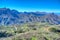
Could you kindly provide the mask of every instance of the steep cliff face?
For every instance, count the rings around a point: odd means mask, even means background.
[[[18,24],[30,22],[47,22],[51,24],[60,24],[60,16],[57,15],[53,13],[40,12],[19,12],[15,10],[11,10],[7,8],[0,8],[0,25],[9,25]]]

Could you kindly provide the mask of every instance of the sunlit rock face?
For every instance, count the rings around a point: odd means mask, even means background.
[[[60,24],[60,16],[57,15],[53,13],[40,12],[19,12],[15,10],[11,10],[8,8],[0,8],[0,25],[11,25],[20,24],[32,22],[47,22],[51,24]]]

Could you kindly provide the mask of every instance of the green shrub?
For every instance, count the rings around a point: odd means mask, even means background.
[[[52,32],[56,32],[57,29],[55,28],[50,28],[49,30]]]
[[[33,28],[32,30],[37,30],[37,28]]]
[[[0,31],[0,38],[3,37],[9,37],[14,35],[12,33],[8,33],[5,31]]]
[[[50,28],[49,30],[52,32],[60,33],[60,30],[56,28]]]
[[[32,40],[37,40],[37,38],[33,36],[31,39]]]
[[[26,31],[20,30],[18,30],[13,32],[17,33],[24,33]]]

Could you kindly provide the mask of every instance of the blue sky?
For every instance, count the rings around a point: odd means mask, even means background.
[[[4,7],[17,10],[20,11],[30,11],[28,12],[32,11],[36,11],[49,12],[58,12],[59,14],[60,10],[60,0],[0,0],[0,8],[4,8]]]

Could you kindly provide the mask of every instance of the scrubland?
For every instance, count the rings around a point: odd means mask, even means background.
[[[27,23],[19,25],[6,26],[2,26],[1,24],[0,28],[0,40],[60,40],[60,25],[52,25],[48,23],[43,23],[35,22],[33,23]]]

